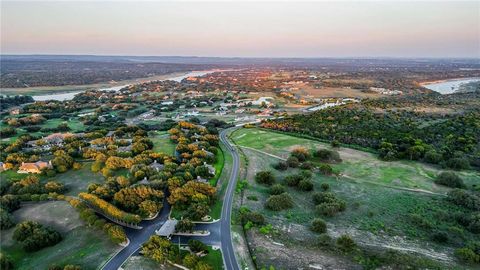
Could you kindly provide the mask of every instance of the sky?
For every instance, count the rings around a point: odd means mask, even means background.
[[[0,53],[5,54],[73,54],[118,55],[197,56],[244,57],[469,57],[480,58],[480,1],[422,2],[379,1],[371,2],[362,1],[276,2],[271,1],[263,2],[250,1],[242,2],[223,1],[209,2],[196,1],[192,2],[180,1],[170,2],[138,1],[134,2],[122,1],[9,1],[1,0],[1,42]]]

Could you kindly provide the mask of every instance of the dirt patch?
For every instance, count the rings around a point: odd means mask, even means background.
[[[362,267],[344,258],[341,258],[336,256],[314,248],[306,246],[301,246],[289,247],[288,243],[283,243],[276,241],[253,230],[250,230],[247,236],[249,243],[253,248],[257,261],[258,268],[264,267],[268,267],[272,265],[276,268],[287,269],[362,269]]]
[[[179,269],[175,267],[170,265],[163,265],[156,262],[143,256],[131,256],[125,263],[122,268],[125,270],[176,270]]]

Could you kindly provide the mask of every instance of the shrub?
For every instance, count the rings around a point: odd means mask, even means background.
[[[320,186],[323,191],[327,191],[331,188],[330,187],[328,183],[322,183],[321,186]]]
[[[259,232],[262,234],[270,234],[272,232],[273,228],[274,227],[270,224],[268,224],[264,226],[259,229]]]
[[[0,269],[7,270],[9,270],[14,269],[14,265],[13,261],[10,257],[6,255],[2,252],[0,252]]]
[[[276,184],[274,185],[269,189],[269,193],[272,195],[278,195],[284,193],[286,190],[284,186],[280,184]]]
[[[456,204],[472,210],[480,210],[480,198],[476,195],[464,190],[460,189],[454,189],[447,194],[449,200]]]
[[[433,233],[432,238],[433,241],[440,243],[444,243],[448,242],[448,235],[447,233],[442,231],[438,231],[438,232]]]
[[[202,242],[198,240],[192,239],[188,241],[188,245],[191,251],[196,253],[201,252],[208,252],[208,247]]]
[[[317,239],[316,244],[316,245],[320,247],[330,247],[332,244],[332,239],[328,234],[324,233],[322,233],[322,235],[321,233]]]
[[[314,186],[312,181],[311,180],[303,179],[305,180],[301,180],[298,185],[298,188],[303,191],[312,191]]]
[[[307,162],[303,162],[300,166],[301,169],[306,170],[312,170],[313,168],[313,166],[311,162],[305,161]]]
[[[298,159],[299,158],[293,157],[295,156],[291,156],[287,159],[286,163],[287,163],[289,167],[293,168],[297,168],[298,167],[300,163]]]
[[[315,218],[311,223],[311,229],[313,232],[320,233],[326,233],[327,229],[327,225],[326,225],[325,221],[319,218]]]
[[[253,201],[258,201],[258,197],[255,195],[250,195],[246,197],[248,198],[246,199]]]
[[[310,171],[306,170],[302,170],[300,173],[300,174],[303,178],[304,179],[310,179],[313,175],[314,174]]]
[[[468,159],[464,157],[454,157],[456,158],[452,158],[443,163],[442,162],[443,167],[452,168],[450,169],[460,170],[469,169],[470,167],[470,163]]]
[[[356,248],[356,244],[354,240],[348,235],[342,235],[336,240],[336,244],[339,249],[344,252],[348,252],[352,251]]]
[[[467,247],[462,247],[464,248],[460,248],[455,251],[455,256],[461,260],[462,261],[469,263],[479,263],[480,261],[480,255],[475,253],[476,252]]]
[[[198,256],[194,254],[187,254],[183,259],[183,265],[189,269],[194,269],[194,268],[200,260]]]
[[[336,197],[333,193],[329,192],[318,192],[313,195],[313,200],[316,205],[316,209],[319,214],[326,216],[333,216],[337,213],[345,210],[346,208],[346,202]]]
[[[340,142],[337,140],[332,140],[331,142],[331,146],[335,148],[340,146]]]
[[[319,170],[322,174],[326,175],[330,175],[333,174],[333,169],[330,165],[326,164],[320,164],[319,166]]]
[[[112,241],[113,242],[118,244],[119,243],[123,243],[127,241],[127,236],[122,226],[116,225],[111,224],[111,226],[108,226],[107,232],[109,236]]]
[[[14,226],[15,224],[10,213],[5,210],[6,209],[0,208],[0,229],[3,230],[8,229]]]
[[[313,155],[323,161],[328,162],[340,162],[342,161],[338,152],[333,150],[323,149],[318,149]]]
[[[436,184],[442,185],[454,188],[464,188],[465,186],[462,179],[459,176],[452,172],[441,172],[437,177],[435,181]]]
[[[309,151],[305,148],[301,147],[303,148],[296,148],[291,152],[291,156],[294,157],[295,157],[299,160],[297,161],[303,162],[310,157],[310,155]]]
[[[288,165],[285,161],[281,161],[273,165],[273,168],[280,171],[284,171],[288,169]]]
[[[473,214],[470,218],[468,224],[468,230],[474,233],[480,233],[480,213],[476,213],[478,214]]]
[[[251,211],[253,212],[246,212],[241,214],[241,217],[242,221],[244,224],[250,222],[256,225],[263,225],[265,222],[265,218],[261,213]]]
[[[277,195],[273,195],[268,198],[265,204],[265,207],[270,210],[274,211],[278,211],[286,209],[293,207],[293,200],[290,195],[286,194],[288,193],[282,193],[284,194]]]
[[[300,181],[304,179],[302,175],[297,174],[295,175],[289,175],[285,177],[285,183],[289,186],[293,187],[298,185]]]
[[[7,195],[2,196],[0,199],[0,207],[8,211],[9,212],[11,212],[19,208],[20,208],[20,201],[18,197],[14,195],[7,194]]]
[[[272,172],[270,171],[261,171],[257,173],[256,172],[255,178],[256,182],[262,184],[268,185],[272,185],[275,181],[275,179]]]

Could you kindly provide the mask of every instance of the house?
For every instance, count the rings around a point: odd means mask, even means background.
[[[117,152],[128,152],[132,151],[132,145],[127,145],[129,146],[118,147]]]
[[[2,172],[8,170],[8,167],[5,163],[1,162],[0,163],[0,172]]]
[[[62,145],[64,141],[66,138],[74,136],[72,133],[54,133],[42,139],[48,144],[53,145]]]
[[[203,183],[207,183],[208,181],[204,178],[200,177],[202,176],[197,176],[196,182],[197,181]]]
[[[22,162],[22,164],[17,172],[18,173],[35,173],[37,174],[42,172],[42,170],[52,168],[51,162],[38,161],[34,163],[28,163]]]
[[[216,171],[215,167],[211,165],[206,163],[207,162],[204,162],[204,166],[207,167],[208,170],[210,175],[215,175]]]
[[[149,165],[150,167],[154,169],[158,172],[162,170],[163,170],[164,166],[163,164],[157,163],[157,162],[155,159],[154,162]]]
[[[114,136],[115,131],[109,131],[106,135],[107,138],[115,137]]]
[[[175,231],[175,228],[178,222],[176,219],[168,219],[161,227],[161,228],[155,231],[156,234],[160,236],[167,237],[165,238],[170,239],[173,233],[174,235]]]
[[[208,157],[214,157],[215,155],[213,153],[202,148],[202,149],[206,154]]]

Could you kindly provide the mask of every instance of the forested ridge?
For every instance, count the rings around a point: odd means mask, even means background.
[[[294,115],[288,118],[263,122],[262,127],[308,135],[322,139],[376,149],[379,153],[380,157],[387,160],[399,159],[422,160],[429,163],[439,164],[445,167],[460,169],[480,166],[480,108],[475,99],[478,94],[459,94],[446,97],[437,95],[376,100],[368,100],[359,104],[332,108],[302,115]],[[451,109],[458,105],[462,106],[462,115]],[[435,108],[437,111],[422,111],[417,108]]]

